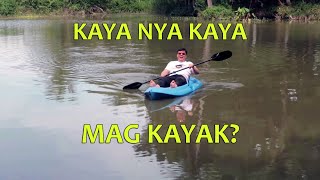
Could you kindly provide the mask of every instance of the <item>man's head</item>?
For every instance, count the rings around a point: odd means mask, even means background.
[[[177,60],[181,62],[184,62],[186,60],[187,54],[187,50],[185,48],[181,48],[177,50]]]

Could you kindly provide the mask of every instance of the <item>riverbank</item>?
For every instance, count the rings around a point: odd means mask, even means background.
[[[239,21],[320,21],[320,4],[313,4],[301,3],[296,5],[288,6],[283,5],[269,8],[252,8],[250,9],[243,7],[236,10],[232,7],[227,5],[218,5],[211,7],[199,9],[195,9],[187,14],[185,9],[181,9],[181,11],[174,10],[168,14],[160,14],[169,17],[187,17],[194,18],[198,20],[207,20],[212,21],[216,20]],[[21,18],[31,19],[36,18],[41,18],[64,17],[71,18],[75,17],[80,18],[86,18],[103,19],[109,16],[113,16],[121,14],[135,14],[148,16],[161,15],[150,10],[141,10],[134,12],[129,12],[132,10],[124,11],[116,11],[99,7],[99,6],[94,5],[88,8],[83,8],[71,6],[69,7],[54,9],[55,8],[47,9],[35,9],[22,7],[20,6],[13,10],[8,7],[5,11],[0,5],[0,19]]]

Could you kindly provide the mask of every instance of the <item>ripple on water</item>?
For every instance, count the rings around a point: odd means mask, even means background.
[[[208,90],[211,89],[217,90],[230,89],[232,90],[237,89],[245,86],[241,83],[224,82],[206,82],[204,88]]]

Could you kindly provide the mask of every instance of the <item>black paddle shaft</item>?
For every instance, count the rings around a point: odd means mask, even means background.
[[[232,56],[232,52],[230,51],[222,51],[224,52],[217,53],[211,56],[211,59],[198,63],[194,64],[194,66],[195,66],[211,61],[221,61],[226,59]],[[168,76],[175,73],[186,69],[190,68],[192,67],[186,67],[182,69],[180,69],[178,70],[168,74],[165,76]],[[147,81],[141,84],[144,84],[150,82],[150,81],[151,80]],[[157,77],[159,78],[152,79],[155,80],[159,79],[162,77]]]
[[[192,67],[187,67],[180,69],[176,71],[174,71],[166,75],[165,77],[175,73],[186,69],[190,68]],[[195,66],[205,63],[212,60],[211,58],[210,60],[207,60],[193,65]],[[163,77],[158,77],[156,78],[152,80],[156,80],[161,78]],[[148,81],[141,83],[144,84],[150,82],[150,80]]]
[[[224,52],[217,53],[211,56],[211,59],[195,64],[193,65],[195,66],[205,63],[209,61],[222,61],[231,57],[232,56],[232,52],[230,51],[222,51]],[[130,84],[124,87],[123,89],[137,89],[143,84],[150,82],[150,80],[142,83],[138,82],[137,82]],[[170,76],[168,75],[187,69],[192,67],[185,67],[187,68],[180,69],[171,73],[170,73],[165,76]],[[155,80],[159,79],[162,77],[157,77],[159,78],[152,79]]]

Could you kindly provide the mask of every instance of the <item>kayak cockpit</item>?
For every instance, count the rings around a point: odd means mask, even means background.
[[[202,87],[202,82],[199,80],[193,77],[190,77],[188,83],[182,86],[180,86],[175,88],[165,87],[167,88],[159,87],[149,87],[144,93],[144,94],[147,99],[154,100],[166,99],[184,96],[192,93]]]

